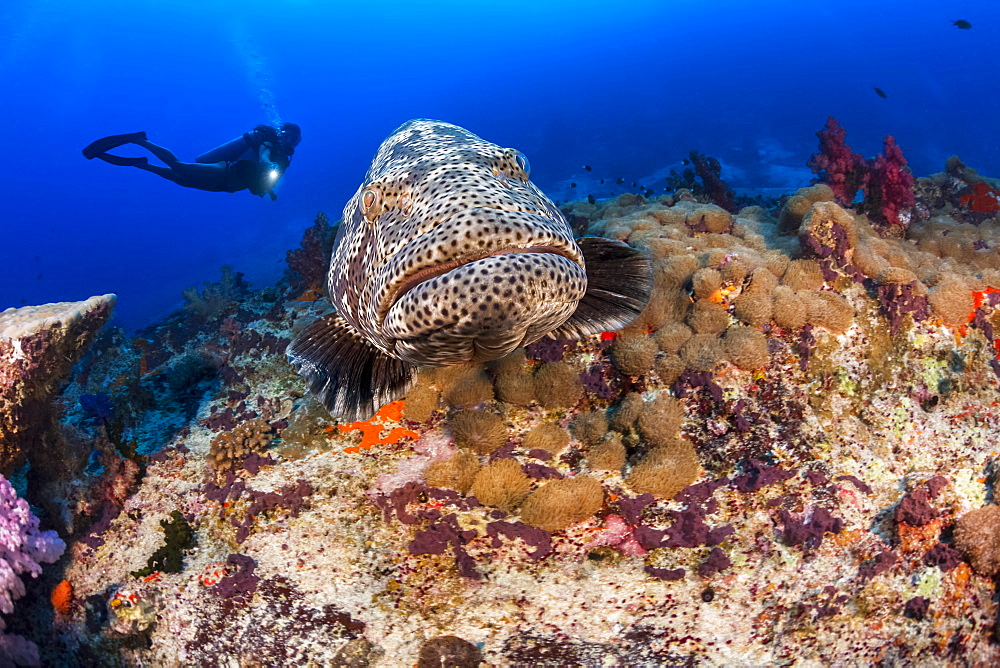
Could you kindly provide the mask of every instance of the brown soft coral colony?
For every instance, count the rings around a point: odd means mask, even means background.
[[[471,488],[471,494],[477,498],[479,502],[485,505],[508,509],[520,503],[532,488],[532,482],[523,471],[519,463],[513,459],[499,459],[478,471]]]
[[[1000,573],[1000,506],[991,504],[967,513],[957,521],[954,531],[955,545],[968,557],[974,570],[981,575],[992,576]]]
[[[424,471],[424,478],[429,486],[455,490],[463,494],[468,493],[481,467],[477,456],[473,452],[461,451],[446,460],[431,462]]]
[[[531,493],[521,506],[520,513],[523,522],[549,531],[557,531],[587,519],[596,513],[603,504],[603,487],[599,481],[588,476],[554,480],[546,483]]]
[[[261,454],[268,447],[273,435],[273,430],[270,424],[261,418],[257,418],[243,423],[228,432],[219,433],[212,441],[210,447],[209,461],[215,469],[222,471],[231,469],[240,464],[242,460],[251,454]]]
[[[506,441],[508,432],[506,424],[503,418],[497,414],[482,410],[464,410],[453,413],[449,419],[448,424],[455,438],[456,443],[459,447],[469,449],[481,454],[488,454],[503,445]]]
[[[649,493],[661,499],[671,499],[681,490],[694,482],[699,475],[700,467],[696,453],[690,442],[685,439],[674,439],[672,443],[652,449],[639,463],[634,466],[627,479],[628,485],[638,493]]]

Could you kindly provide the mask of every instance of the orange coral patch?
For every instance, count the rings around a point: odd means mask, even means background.
[[[322,292],[314,282],[298,297],[293,301],[300,302],[318,301],[322,296]]]
[[[67,580],[62,580],[53,590],[50,597],[51,604],[56,611],[62,614],[69,614],[73,598],[73,588],[71,583]]]
[[[959,197],[960,205],[972,211],[980,213],[994,213],[1000,211],[1000,190],[995,189],[990,187],[984,183],[980,182],[975,184],[964,194]]]
[[[984,302],[986,294],[1000,293],[1000,289],[996,289],[988,286],[984,291],[973,291],[974,303],[974,309],[980,308]],[[970,321],[973,319],[975,314],[974,313],[969,317]]]
[[[375,445],[381,445],[394,444],[405,438],[417,439],[420,435],[413,431],[398,427],[393,429],[386,435],[382,437],[382,432],[387,423],[395,422],[401,419],[404,401],[400,400],[383,406],[376,415],[368,420],[338,425],[339,432],[346,433],[359,429],[362,433],[362,441],[360,445],[346,448],[343,452],[350,453],[356,453],[364,449],[369,449]]]

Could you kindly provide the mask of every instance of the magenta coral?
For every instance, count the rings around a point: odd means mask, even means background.
[[[865,183],[862,187],[865,193],[864,209],[871,219],[877,231],[882,235],[899,233],[908,227],[910,218],[909,210],[916,204],[913,190],[915,179],[907,166],[907,161],[892,136],[884,137],[883,154],[879,154],[869,164],[868,176]]]
[[[865,187],[867,179],[867,166],[862,156],[852,151],[845,140],[847,134],[834,117],[830,116],[825,127],[816,133],[820,140],[820,153],[812,155],[806,165],[819,176],[819,181],[830,187],[839,203],[846,206],[851,205],[858,190]]]
[[[702,180],[705,193],[713,203],[731,213],[737,212],[739,208],[735,202],[733,193],[721,177],[721,166],[718,160],[712,157],[703,155],[695,151],[690,151],[690,159],[698,177]]]

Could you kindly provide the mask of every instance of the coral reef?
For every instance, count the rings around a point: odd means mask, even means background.
[[[27,483],[44,525],[59,528],[70,547],[66,557],[28,586],[7,629],[36,643],[45,664],[132,665],[411,665],[415,662],[508,665],[994,664],[998,661],[995,523],[1000,374],[1000,220],[990,199],[1000,184],[951,158],[943,171],[908,184],[900,155],[887,145],[879,167],[854,157],[837,126],[830,125],[824,172],[844,177],[729,211],[701,186],[657,199],[645,194],[568,202],[563,211],[582,232],[619,239],[648,252],[654,263],[654,295],[635,324],[573,342],[544,339],[491,364],[422,370],[408,396],[363,422],[340,424],[312,399],[281,353],[290,335],[327,310],[300,272],[263,291],[241,286],[214,317],[183,309],[131,339],[112,329],[99,336],[57,401],[62,412],[60,462],[31,467]],[[318,221],[289,260],[305,269],[331,231]],[[50,595],[62,580],[73,584],[56,613]],[[877,217],[895,210],[894,230]]]

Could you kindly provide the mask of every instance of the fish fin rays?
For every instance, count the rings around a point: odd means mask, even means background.
[[[588,282],[588,287],[575,312],[563,325],[548,335],[557,339],[574,339],[593,334],[621,329],[635,320],[648,303],[653,283],[651,262],[646,255],[622,242],[596,237],[584,237],[576,241],[583,252]]]
[[[369,419],[383,406],[405,395],[415,382],[417,367],[388,355],[376,347],[338,314],[334,313],[320,318],[305,327],[288,347],[286,353],[299,372],[307,381],[309,388],[333,415],[350,422]]]

